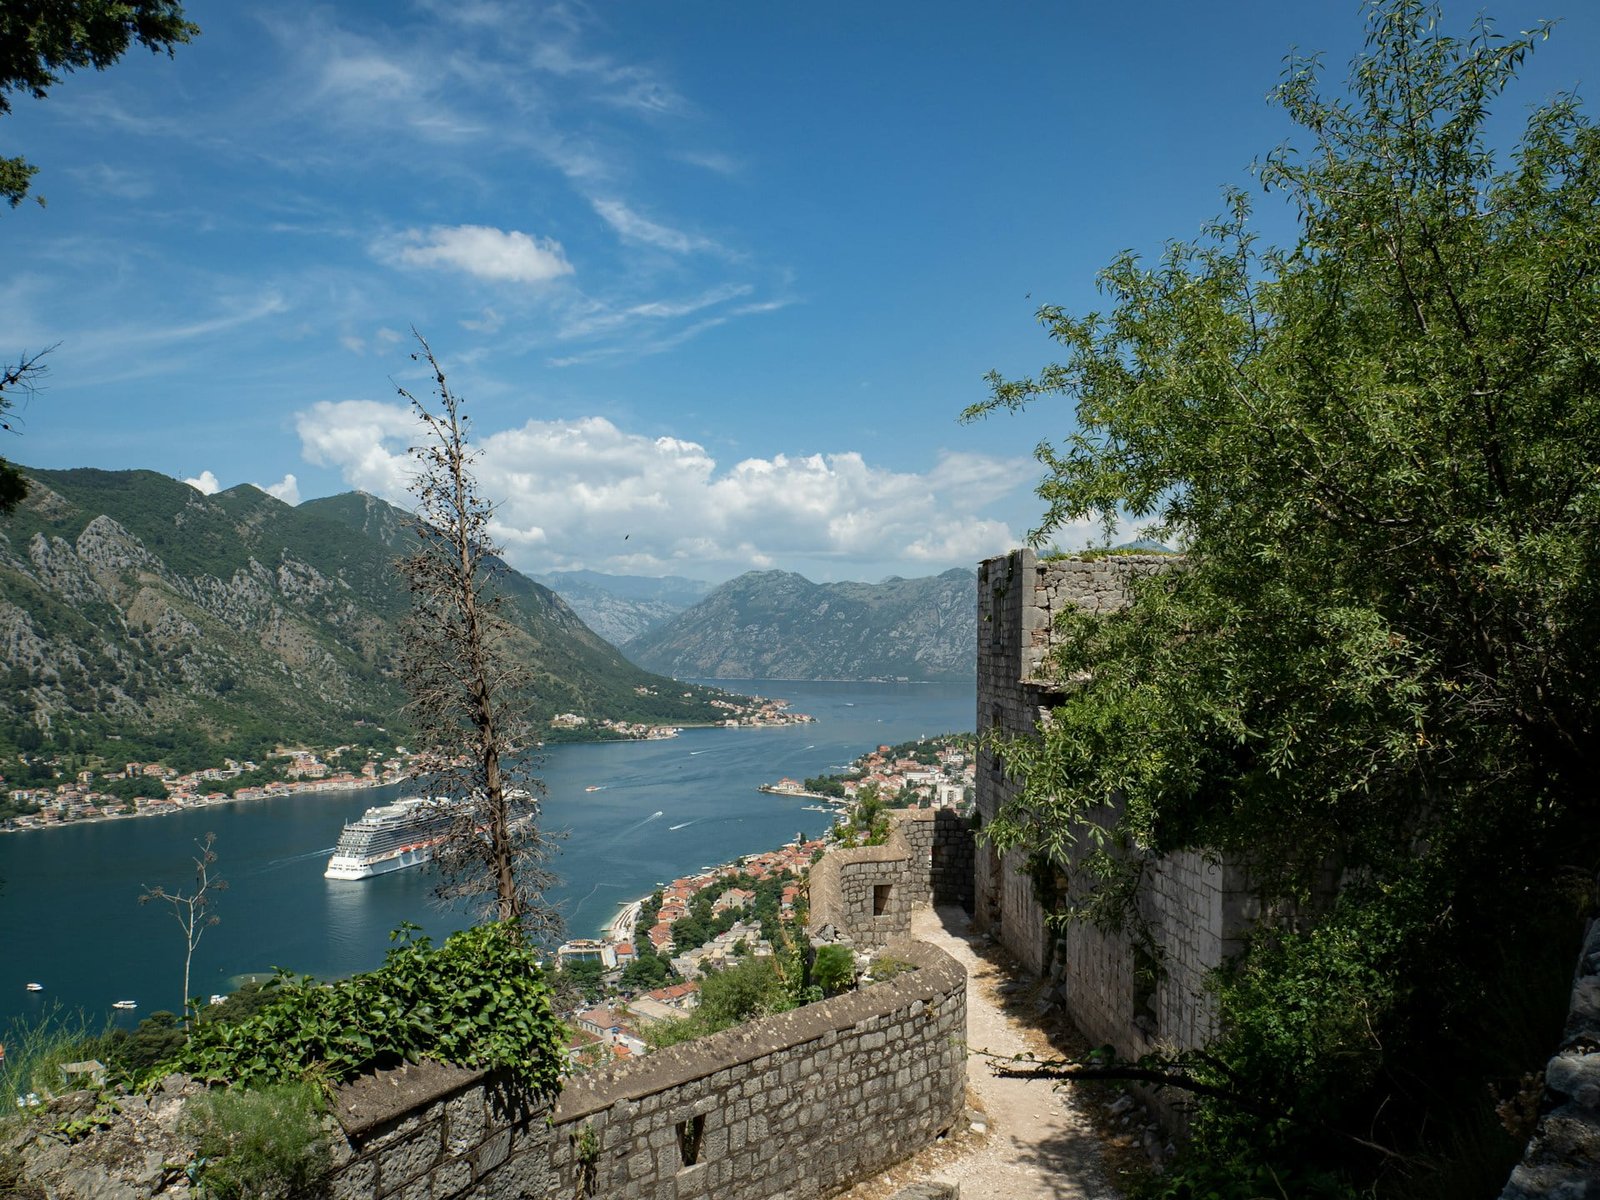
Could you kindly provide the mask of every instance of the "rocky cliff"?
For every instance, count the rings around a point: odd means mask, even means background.
[[[152,471],[27,471],[34,485],[22,508],[0,521],[0,668],[8,685],[0,696],[0,737],[26,749],[42,736],[120,737],[148,751],[166,742],[233,744],[242,736],[330,743],[349,739],[360,722],[404,730],[403,689],[394,668],[408,597],[392,566],[407,537],[406,514],[372,497],[352,493],[291,507],[249,485],[210,496]],[[554,593],[509,570],[501,580],[513,629],[511,652],[534,667],[533,715],[537,721],[559,711],[650,721],[710,719],[707,697],[637,669],[594,633]]]

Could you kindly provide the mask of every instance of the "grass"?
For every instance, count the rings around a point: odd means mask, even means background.
[[[98,1039],[98,1035],[90,1031],[87,1019],[82,1013],[65,1014],[59,1005],[54,1005],[36,1022],[16,1022],[7,1029],[3,1043],[5,1052],[0,1064],[0,1121],[26,1119],[34,1108],[25,1101],[31,1094],[41,1102],[70,1088],[60,1070],[64,1064],[83,1059]]]
[[[200,1180],[206,1195],[225,1200],[236,1197],[257,1200],[293,1200],[321,1195],[331,1157],[322,1119],[326,1101],[321,1086],[314,1081],[272,1084],[256,1089],[223,1089],[197,1096],[189,1102],[185,1118],[185,1130],[195,1138]]]

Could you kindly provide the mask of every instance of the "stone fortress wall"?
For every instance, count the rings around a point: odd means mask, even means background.
[[[492,1075],[429,1063],[381,1073],[343,1090],[337,1110],[345,1141],[337,1148],[332,1200],[479,1200],[605,1197],[617,1200],[804,1200],[829,1194],[912,1155],[956,1124],[964,1111],[966,1076],[966,974],[943,951],[908,938],[912,908],[926,903],[971,903],[972,836],[969,822],[947,811],[903,812],[886,846],[827,853],[811,870],[813,925],[830,925],[858,948],[884,948],[916,968],[881,983],[571,1079],[552,1106],[519,1111]]]
[[[1050,976],[1068,1013],[1091,1042],[1112,1044],[1123,1055],[1136,1056],[1161,1046],[1185,1049],[1203,1045],[1215,1031],[1215,1014],[1204,984],[1207,973],[1239,948],[1239,937],[1258,912],[1241,868],[1192,851],[1152,859],[1140,903],[1142,915],[1158,948],[1159,965],[1126,934],[1108,934],[1083,921],[1056,933],[1048,927],[1038,893],[1059,894],[1070,885],[1070,866],[1038,881],[1020,850],[1000,855],[980,845],[975,866],[975,924],[996,936],[1032,974]],[[1182,561],[1162,554],[1040,560],[1030,550],[1021,550],[980,564],[977,723],[979,734],[1030,735],[1059,698],[1061,687],[1048,668],[1055,619],[1069,607],[1101,614],[1127,606],[1134,579],[1177,567]],[[981,749],[976,777],[979,820],[988,824],[1000,807],[1021,791],[1021,781],[1008,777],[994,752]]]
[[[809,927],[812,934],[847,941],[857,949],[876,949],[910,934],[912,909],[929,905],[957,905],[972,912],[974,840],[969,820],[949,810],[910,809],[899,812],[887,842],[879,846],[829,850],[810,870]]]

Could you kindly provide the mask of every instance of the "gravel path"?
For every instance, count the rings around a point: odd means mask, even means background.
[[[958,1183],[962,1200],[1118,1200],[1120,1193],[1107,1182],[1101,1140],[1069,1089],[1052,1091],[1048,1083],[995,1077],[979,1050],[1008,1055],[1031,1051],[1047,1055],[1051,1050],[1044,1033],[1020,1015],[1032,1012],[1032,988],[1021,971],[1013,972],[1003,950],[980,938],[967,936],[968,917],[958,909],[927,910],[914,913],[912,935],[937,945],[958,960],[968,971],[968,1088],[971,1126],[901,1165],[842,1194],[839,1200],[884,1200],[909,1183],[927,1181]]]

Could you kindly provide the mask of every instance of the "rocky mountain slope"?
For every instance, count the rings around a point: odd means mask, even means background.
[[[710,583],[674,576],[658,578],[614,575],[584,570],[551,573],[533,577],[562,597],[591,629],[616,646],[622,647],[699,601],[712,589]]]
[[[237,746],[242,740],[354,741],[373,723],[404,732],[403,691],[395,671],[400,627],[410,602],[392,564],[408,537],[404,513],[373,497],[351,493],[291,507],[248,485],[207,497],[180,482],[149,471],[84,471],[26,471],[34,485],[20,509],[0,520],[0,668],[8,685],[0,696],[0,741],[25,746],[44,737],[123,738],[133,747]],[[513,571],[501,583],[514,629],[511,652],[534,665],[533,717],[539,722],[560,711],[644,721],[714,720],[708,694],[641,671],[595,634],[552,592]]]
[[[684,678],[816,679],[969,679],[975,675],[976,572],[957,568],[935,577],[908,580],[895,577],[878,584],[847,582],[818,585],[797,574],[779,571],[750,572],[720,586],[702,601],[626,646],[627,657],[648,669]]]

